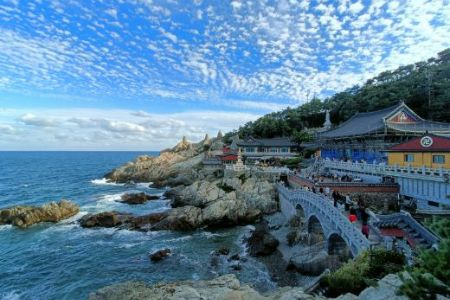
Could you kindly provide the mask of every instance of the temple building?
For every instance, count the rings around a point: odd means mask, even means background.
[[[255,161],[271,159],[278,158],[282,159],[291,158],[297,155],[299,153],[297,151],[298,145],[289,138],[285,137],[266,139],[258,139],[251,137],[244,139],[240,139],[236,137],[233,141],[230,148],[236,151],[240,150],[243,156],[246,161]]]
[[[416,167],[421,168],[421,167],[437,169],[443,168],[446,169],[450,169],[450,138],[427,134],[421,137],[415,138],[407,142],[391,147],[388,151],[388,164],[403,167]]]
[[[416,137],[419,137],[427,133],[437,136],[446,136],[450,137],[450,124],[430,121],[422,118],[409,108],[405,103],[402,102],[397,105],[376,111],[356,114],[348,120],[331,130],[317,133],[316,144],[320,150],[319,155],[323,158],[371,163],[387,163],[387,154],[386,150],[395,145],[406,142]]]

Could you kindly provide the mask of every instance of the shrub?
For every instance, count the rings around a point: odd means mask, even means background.
[[[390,273],[395,273],[401,271],[404,266],[404,257],[403,255],[393,251],[388,251],[378,248],[373,250],[361,253],[356,259],[350,260],[337,270],[330,274],[323,277],[321,282],[324,286],[328,287],[327,296],[335,297],[349,292],[357,295],[364,289],[370,285],[372,285],[379,279]]]
[[[410,270],[408,278],[402,277],[403,283],[400,289],[400,293],[415,299],[436,299],[438,293],[450,297],[450,219],[435,219],[429,226],[442,238],[438,250],[425,250],[420,252],[418,262],[414,268]]]
[[[235,189],[231,186],[230,186],[225,183],[218,183],[217,186],[218,187],[224,191],[225,193],[229,193],[233,191],[235,191]]]
[[[244,184],[246,182],[246,178],[247,179],[245,174],[241,174],[238,178],[239,178],[242,184]]]
[[[291,247],[297,243],[298,242],[297,237],[297,231],[293,230],[295,231],[290,231],[286,236],[287,242],[290,247]]]
[[[297,228],[301,226],[302,222],[302,220],[300,216],[296,215],[292,217],[289,221],[289,226],[295,228]]]

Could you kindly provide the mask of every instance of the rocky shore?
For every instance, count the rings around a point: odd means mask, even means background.
[[[136,230],[190,230],[205,227],[221,227],[248,224],[256,221],[264,214],[277,212],[278,208],[275,185],[269,181],[251,177],[224,178],[222,172],[203,168],[202,161],[206,151],[218,151],[224,145],[219,137],[211,139],[207,137],[199,143],[193,144],[184,139],[173,148],[164,151],[157,157],[140,156],[135,161],[128,163],[105,175],[108,180],[116,182],[153,182],[153,185],[171,187],[164,196],[171,200],[171,209],[162,213],[156,213],[138,217],[118,212],[107,212],[83,217],[80,221],[82,227],[115,227]],[[131,204],[143,203],[148,200],[145,195],[130,195],[121,201]]]
[[[66,200],[60,200],[62,201],[45,204],[40,207],[26,206],[17,206],[0,210],[0,225],[7,224],[11,224],[21,228],[25,228],[37,223],[46,222],[51,222],[55,223],[73,216],[79,212],[79,206],[70,201]]]

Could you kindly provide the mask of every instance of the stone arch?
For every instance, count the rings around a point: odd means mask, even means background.
[[[315,215],[311,215],[308,219],[307,224],[308,240],[308,244],[310,245],[319,243],[324,241],[325,239],[325,234],[324,230],[320,221]]]
[[[328,254],[331,255],[337,255],[342,260],[346,260],[352,257],[353,257],[351,250],[347,243],[341,236],[336,233],[333,233],[328,237],[327,242]]]
[[[296,210],[296,215],[297,215],[304,219],[305,217],[305,212],[303,208],[300,204],[296,204],[295,208]]]

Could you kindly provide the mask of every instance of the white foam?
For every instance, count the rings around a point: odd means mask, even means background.
[[[7,230],[11,229],[13,226],[9,224],[7,225],[0,225],[0,231]]]
[[[100,197],[99,202],[116,202],[122,199],[120,198],[126,193],[119,193],[115,194],[110,194],[104,195]]]
[[[110,185],[123,186],[126,184],[122,183],[110,182],[108,179],[104,178],[100,179],[96,179],[89,181],[93,184],[98,185]]]
[[[227,235],[225,234],[214,233],[206,231],[202,231],[199,235],[207,238],[208,239],[216,237],[223,237]]]
[[[69,218],[63,220],[58,223],[59,224],[65,224],[74,223],[81,218],[87,214],[89,213],[86,211],[80,211],[75,215]]]
[[[154,189],[149,186],[154,183],[150,182],[139,182],[141,183],[137,183],[136,186],[142,188],[143,188]]]

